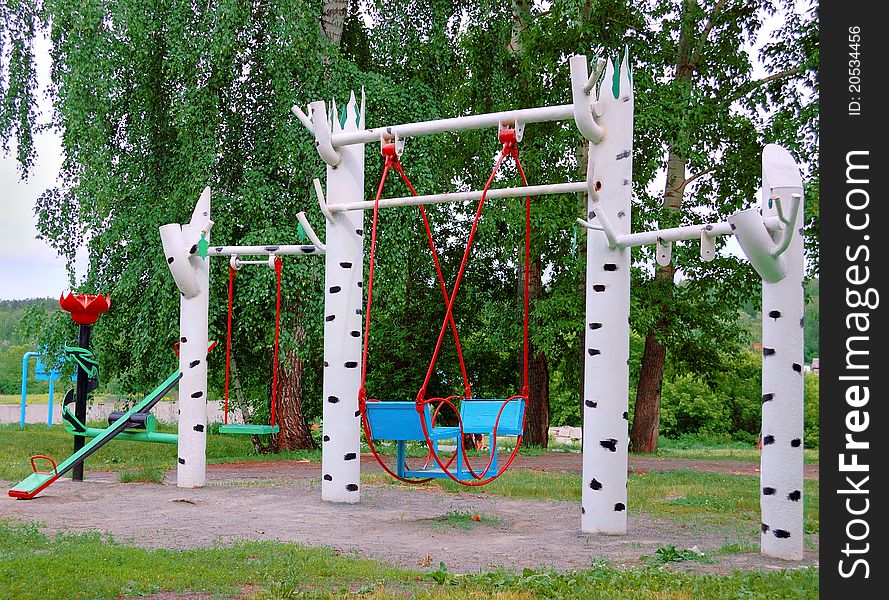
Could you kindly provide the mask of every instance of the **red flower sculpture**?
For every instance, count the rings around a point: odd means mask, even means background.
[[[111,304],[110,298],[105,297],[101,294],[96,295],[86,294],[75,294],[69,291],[67,294],[63,293],[59,301],[61,308],[70,313],[73,320],[80,325],[91,325],[95,323],[100,315],[109,309]]]

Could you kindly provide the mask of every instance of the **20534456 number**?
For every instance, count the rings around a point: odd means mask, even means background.
[[[850,100],[848,104],[848,114],[851,116],[858,116],[861,112],[861,54],[860,50],[861,40],[861,27],[856,25],[848,28],[848,43],[849,53],[847,83],[850,96]]]

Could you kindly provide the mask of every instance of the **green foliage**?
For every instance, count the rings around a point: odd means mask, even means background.
[[[276,0],[253,5],[233,0],[194,4],[147,0],[17,0],[0,6],[0,54],[11,57],[0,65],[0,139],[5,153],[14,139],[23,174],[32,166],[35,111],[34,36],[46,30],[52,42],[52,126],[62,134],[65,158],[58,185],[42,194],[37,207],[42,236],[73,264],[74,250],[86,238],[91,268],[78,289],[109,292],[114,306],[96,325],[94,343],[104,378],[125,390],[143,389],[176,364],[170,347],[177,337],[178,296],[159,247],[158,225],[185,221],[203,186],[213,187],[213,241],[239,244],[293,241],[296,211],[309,208],[310,220],[321,224],[310,191],[311,178],[324,174],[310,136],[289,113],[290,105],[335,98],[341,108],[351,90],[366,89],[368,126],[571,101],[565,56],[575,52],[616,58],[627,45],[633,66],[636,104],[633,229],[642,230],[666,221],[654,183],[665,166],[668,146],[681,154],[695,179],[687,185],[682,224],[722,218],[749,202],[759,178],[761,146],[772,141],[786,144],[812,173],[817,149],[817,98],[798,89],[813,89],[817,52],[817,25],[813,8],[797,13],[789,0],[737,3],[617,2],[529,4],[517,31],[510,3],[384,0],[364,6],[350,1],[340,46],[330,43],[317,24],[325,3],[314,0]],[[662,317],[670,324],[659,332],[677,372],[694,372],[716,392],[726,349],[743,346],[737,311],[758,295],[758,279],[747,263],[727,256],[701,264],[694,244],[678,244],[673,253],[685,280],[669,296],[651,276],[652,249],[634,250],[632,327],[642,339]],[[381,215],[376,298],[371,331],[368,388],[378,398],[414,398],[441,325],[442,301],[416,212],[392,210]],[[476,395],[496,398],[515,393],[520,382],[521,306],[519,295],[522,210],[520,201],[492,201],[487,208],[455,311]],[[553,196],[533,203],[532,255],[545,278],[533,306],[532,342],[550,364],[554,418],[571,425],[580,423],[584,241],[569,224],[585,211],[585,197]],[[271,273],[251,270],[239,274],[235,305],[233,351],[246,400],[261,420],[269,398],[274,309]],[[284,260],[284,347],[303,360],[304,407],[310,418],[320,415],[323,311],[321,260]],[[490,130],[410,140],[403,161],[419,193],[482,187],[498,144]],[[584,143],[569,124],[529,125],[520,153],[531,183],[575,180],[583,170]],[[468,231],[467,207],[429,207],[446,281],[453,281]],[[689,378],[672,384],[681,408],[676,427],[715,428],[714,418],[690,393],[706,392]],[[214,260],[211,275],[210,338],[224,340],[227,266]],[[755,80],[748,48],[773,12],[784,21],[761,53],[771,80]],[[447,395],[461,388],[455,353],[448,341],[428,394]],[[39,314],[31,321],[41,340],[54,347],[72,337],[71,321]],[[691,83],[673,76],[682,32],[699,41]],[[373,194],[380,157],[373,144],[366,147],[366,196]],[[817,187],[807,186],[807,237],[817,234]],[[749,433],[749,414],[739,400],[719,409]],[[211,394],[218,395],[224,381],[220,350],[210,361]],[[516,171],[508,166],[497,186],[516,181]],[[386,186],[392,195],[407,193],[399,181]],[[741,389],[724,392],[740,399]]]
[[[820,439],[820,428],[819,409],[820,405],[819,386],[820,381],[819,374],[812,372],[806,372],[804,375],[804,392],[805,396],[804,417],[804,448],[818,448]]]

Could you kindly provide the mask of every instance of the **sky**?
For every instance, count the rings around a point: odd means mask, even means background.
[[[65,261],[47,243],[37,239],[36,218],[33,213],[35,202],[42,192],[54,184],[62,162],[61,140],[56,132],[44,132],[35,137],[37,158],[31,177],[22,183],[15,158],[15,145],[7,157],[0,154],[0,234],[0,300],[53,296],[57,297],[69,287]],[[40,38],[36,44],[38,57],[37,68],[41,99],[49,81],[49,41]],[[40,107],[42,123],[49,120],[51,104],[42,98]],[[84,271],[83,253],[79,253],[76,265],[81,275]]]
[[[0,300],[50,296],[57,297],[70,286],[64,261],[47,243],[37,239],[36,217],[33,213],[36,200],[44,190],[54,185],[62,162],[61,140],[56,132],[46,131],[34,137],[38,157],[28,181],[20,181],[13,146],[8,156],[0,155],[0,258]],[[51,103],[44,97],[50,78],[50,42],[41,36],[35,44],[40,103],[40,122],[48,122],[51,114]],[[86,251],[80,250],[75,261],[75,274],[79,280],[87,269]],[[768,18],[759,39],[761,43],[779,23]],[[734,238],[729,238],[726,251],[741,257],[740,249]],[[755,60],[754,75],[763,76],[764,70]]]

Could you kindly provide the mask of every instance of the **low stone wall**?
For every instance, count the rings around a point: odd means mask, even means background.
[[[122,410],[126,408],[123,403],[94,403],[88,407],[87,421],[106,421],[109,414],[115,410]],[[175,423],[178,418],[178,402],[166,402],[162,401],[151,411],[160,422]],[[27,404],[26,409],[26,423],[47,423],[48,409],[48,404]],[[0,423],[20,423],[20,404],[0,404]],[[223,418],[222,403],[218,401],[212,401],[207,403],[208,422],[221,422]],[[61,398],[57,398],[53,408],[53,424],[61,424]],[[244,422],[239,410],[230,411],[229,420],[235,423]]]

